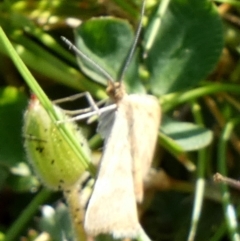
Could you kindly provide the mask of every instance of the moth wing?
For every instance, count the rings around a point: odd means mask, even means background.
[[[137,236],[139,231],[140,226],[138,220],[132,174],[132,158],[129,137],[129,129],[127,117],[129,114],[126,105],[120,104],[118,108],[115,112],[115,120],[111,130],[105,142],[105,146],[101,162],[97,179],[86,212],[84,225],[87,232],[94,236],[103,233],[111,233],[116,238],[122,238],[126,237],[133,238]]]
[[[133,124],[131,130],[131,141],[133,161],[133,173],[135,193],[137,201],[141,202],[143,198],[143,180],[146,176],[150,168],[151,164],[154,154],[158,133],[160,123],[161,113],[160,106],[156,97],[149,95],[145,95],[133,94],[128,96],[132,111]]]

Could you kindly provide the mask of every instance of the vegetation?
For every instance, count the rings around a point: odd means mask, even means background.
[[[64,185],[59,188],[55,178],[60,176],[71,184],[78,178],[81,183],[84,171],[88,171],[94,176],[97,170],[92,164],[92,159],[99,159],[98,151],[102,146],[102,140],[96,132],[96,122],[87,125],[86,121],[79,121],[79,128],[88,141],[77,134],[75,124],[59,125],[58,132],[54,129],[57,121],[67,118],[62,109],[57,109],[49,99],[54,100],[87,91],[98,101],[107,98],[105,90],[108,81],[96,68],[80,58],[76,58],[61,39],[62,35],[74,42],[79,49],[96,62],[110,74],[114,80],[118,80],[125,59],[132,44],[139,20],[141,1],[133,0],[125,1],[121,0],[103,1],[87,0],[55,1],[19,1],[9,0],[0,3],[0,71],[1,75],[0,102],[0,186],[1,190],[0,207],[0,240],[12,241],[49,240],[73,240],[73,236],[68,208],[61,192],[55,189],[66,190]],[[240,240],[237,222],[239,213],[239,192],[231,189],[224,184],[217,184],[211,179],[216,172],[238,179],[240,173],[239,156],[239,105],[238,97],[240,93],[239,80],[240,75],[239,66],[239,12],[240,2],[232,0],[220,0],[213,2],[206,0],[165,0],[159,1],[147,0],[143,27],[136,51],[124,77],[124,82],[129,93],[149,93],[158,97],[162,110],[162,121],[153,165],[158,171],[146,191],[144,203],[139,207],[141,224],[151,240],[213,240]],[[44,143],[48,139],[48,153],[60,167],[53,169],[46,167],[46,173],[39,156],[35,155],[39,165],[29,164],[24,144],[28,147],[37,140]],[[70,197],[64,192],[68,204],[78,205],[92,186],[92,179],[80,193]],[[60,104],[61,108],[71,110],[86,108],[87,103],[83,97],[75,101]],[[39,99],[41,111],[33,112],[33,98]],[[85,235],[80,225],[77,234],[79,240],[85,240]],[[56,138],[62,139],[62,146],[57,142]],[[142,236],[138,239],[147,240],[147,236]],[[88,145],[92,153],[90,159]],[[61,164],[66,171],[62,173]],[[99,237],[106,240],[111,237]],[[28,112],[23,118],[26,108]]]

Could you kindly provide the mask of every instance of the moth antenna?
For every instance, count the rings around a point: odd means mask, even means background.
[[[71,50],[78,56],[85,60],[91,64],[98,70],[102,73],[107,80],[112,82],[113,84],[114,80],[110,74],[94,61],[91,59],[85,54],[80,50],[69,40],[66,37],[62,36],[61,37],[61,38],[66,45],[68,45],[69,49]]]
[[[137,29],[133,44],[132,45],[128,54],[123,65],[118,78],[118,82],[122,82],[123,81],[123,77],[128,67],[133,56],[134,52],[136,48],[137,43],[141,32],[143,19],[145,8],[145,0],[142,1],[141,11],[140,20]]]

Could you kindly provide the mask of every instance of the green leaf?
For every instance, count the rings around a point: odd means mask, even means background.
[[[123,20],[109,17],[104,18],[92,19],[83,23],[75,30],[76,45],[79,49],[102,68],[111,76],[113,80],[118,81],[118,78],[124,64],[126,58],[134,40],[134,33],[129,23]],[[137,53],[135,54],[128,68],[128,70],[124,79],[128,92],[144,92],[144,89],[138,77]],[[95,68],[91,63],[79,58],[78,61],[81,69],[84,73],[97,82],[106,85],[108,80],[104,75]]]
[[[146,62],[147,67],[150,73],[150,80],[152,92],[157,95],[163,95],[171,92],[183,90],[195,85],[201,80],[206,77],[215,65],[220,55],[223,45],[222,26],[220,18],[212,2],[205,0],[172,0],[162,18],[161,26],[154,42],[149,50]],[[147,33],[144,39],[148,40],[155,31],[153,27],[156,21],[160,19],[156,10],[147,28]]]
[[[162,121],[161,130],[164,134],[171,138],[186,151],[191,151],[198,150],[210,144],[212,140],[212,132],[209,130],[191,123],[183,122],[179,122],[165,116]]]

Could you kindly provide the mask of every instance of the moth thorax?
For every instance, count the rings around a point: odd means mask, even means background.
[[[109,81],[107,86],[106,91],[110,98],[114,100],[114,102],[117,102],[123,98],[123,97],[126,93],[125,88],[122,82],[113,82]]]

